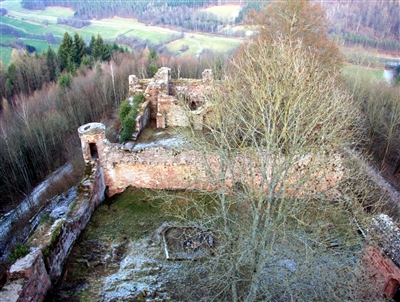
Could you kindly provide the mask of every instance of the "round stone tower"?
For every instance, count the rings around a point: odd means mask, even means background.
[[[101,123],[90,123],[83,125],[78,128],[79,137],[80,137],[83,156],[85,160],[91,161],[99,159],[101,160],[103,152],[105,136],[105,125]]]

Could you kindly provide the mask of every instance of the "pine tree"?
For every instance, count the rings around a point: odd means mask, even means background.
[[[104,43],[102,37],[98,34],[96,39],[95,39],[92,51],[92,55],[96,60],[101,59],[102,59],[104,51]]]
[[[49,46],[47,51],[45,55],[46,57],[46,61],[49,73],[49,79],[50,81],[54,81],[56,77],[58,68],[57,65],[57,59],[55,51]]]
[[[113,49],[112,50],[112,45],[104,44],[104,42],[100,34],[99,33],[93,42],[93,36],[92,39],[91,44],[93,44],[92,53],[93,58],[96,60],[108,61],[110,59]]]
[[[16,66],[14,62],[12,62],[9,66],[7,70],[7,78],[5,86],[6,93],[6,97],[8,98],[12,96],[14,93],[19,92],[18,89],[19,89],[17,81],[17,73]]]
[[[86,50],[86,52],[88,55],[92,55],[94,46],[96,39],[94,35],[92,35],[89,45]]]
[[[68,57],[73,58],[74,54],[74,48],[73,41],[71,37],[68,33],[69,32],[65,32],[62,42],[60,45],[58,52],[58,56],[60,61],[60,66],[61,70],[65,69],[68,63]]]
[[[82,38],[76,31],[74,34],[74,45],[73,43],[74,49],[74,53],[73,60],[75,63],[77,67],[79,67],[81,63],[82,58],[85,54],[85,50],[86,46],[85,43]]]

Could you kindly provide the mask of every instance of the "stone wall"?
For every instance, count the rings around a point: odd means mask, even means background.
[[[176,126],[179,127],[186,127],[190,125],[189,117],[189,113],[188,111],[181,102],[172,96],[162,95],[158,96],[157,103],[157,114],[156,118],[157,124],[157,128],[161,128],[172,127]]]
[[[365,271],[365,278],[368,278],[373,281],[377,293],[382,294],[389,298],[391,298],[395,295],[396,291],[400,291],[400,231],[399,226],[394,223],[387,215],[382,214],[375,219],[374,219],[371,227],[368,231],[367,239],[360,258]]]
[[[116,145],[107,144],[102,164],[104,168],[105,182],[108,189],[107,190],[109,196],[122,192],[129,186],[141,188],[166,189],[207,189],[209,186],[204,169],[201,165],[202,161],[198,153],[192,150],[178,152],[161,148],[152,148],[136,151],[127,151]]]
[[[97,146],[99,163],[104,170],[105,184],[109,196],[122,192],[129,186],[141,188],[166,189],[211,189],[224,179],[224,185],[229,189],[233,188],[237,181],[253,186],[256,186],[263,181],[261,175],[271,173],[270,168],[264,168],[265,171],[261,172],[261,168],[257,166],[252,159],[243,154],[238,154],[235,163],[234,172],[227,171],[225,175],[221,175],[220,164],[216,156],[208,154],[206,160],[197,150],[177,150],[158,147],[145,148],[133,151],[123,145],[110,143],[101,132],[105,132],[104,125],[96,123],[81,126],[79,130],[84,158],[91,161],[91,154],[87,151],[88,145]],[[336,170],[328,173],[319,170],[315,172],[314,177],[309,178],[305,183],[302,179],[301,173],[311,162],[311,156],[305,156],[298,161],[287,175],[289,182],[300,181],[305,187],[300,191],[293,191],[287,190],[286,194],[308,195],[323,191],[335,185],[341,177],[342,173],[340,162],[340,158],[337,158]],[[213,170],[211,174],[216,175],[219,181],[212,181],[205,168],[206,164]],[[318,161],[325,162],[323,155],[319,158],[314,158],[312,162],[317,166]],[[249,165],[253,166],[254,177],[245,174],[250,172]],[[265,157],[265,154],[260,154],[260,158]]]
[[[138,136],[139,136],[141,132],[147,125],[150,119],[150,102],[148,101],[143,103],[142,103],[139,108],[138,114],[136,118],[136,127],[135,131],[132,136],[136,140]]]
[[[35,234],[31,239],[29,245],[31,252],[26,256],[16,261],[7,274],[7,283],[0,292],[0,301],[14,302],[37,301],[43,301],[47,292],[51,286],[51,282],[56,282],[61,275],[64,262],[68,256],[75,241],[84,229],[96,207],[104,200],[105,187],[103,169],[97,166],[97,160],[87,161],[87,178],[79,186],[79,190],[78,195],[69,209],[69,211],[65,218],[56,220],[53,224],[40,226]]]
[[[156,121],[157,128],[175,127],[173,126],[184,127],[194,125],[196,130],[201,130],[203,126],[204,115],[210,112],[205,95],[211,87],[212,77],[212,70],[208,69],[203,72],[203,79],[199,80],[187,79],[171,80],[171,73],[170,68],[161,67],[152,79],[140,80],[134,75],[129,75],[129,95],[133,96],[140,93],[144,94],[144,100],[149,109],[149,118]],[[135,139],[140,132],[141,128],[137,126],[137,131]]]

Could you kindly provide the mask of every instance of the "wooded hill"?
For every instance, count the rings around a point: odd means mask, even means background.
[[[168,1],[156,0],[147,2],[136,0],[127,1],[121,0],[107,0],[99,2],[87,0],[78,1],[68,0],[21,0],[22,8],[31,9],[43,9],[47,6],[60,6],[72,8],[75,12],[73,19],[87,20],[92,19],[99,19],[117,16],[129,18],[135,18],[148,25],[170,26],[184,30],[208,32],[216,32],[232,21],[222,20],[217,16],[201,9],[212,6],[230,4],[242,5],[242,10],[234,22],[238,24],[243,22],[243,17],[252,9],[259,11],[260,7],[269,3],[265,0],[260,1],[248,0],[172,0]],[[392,52],[398,51],[400,47],[400,2],[395,0],[365,1],[343,1],[339,0],[333,1],[320,1],[327,9],[328,18],[333,25],[330,30],[331,35],[349,45],[357,44],[366,47]]]
[[[332,24],[331,33],[344,40],[345,43],[361,45],[368,48],[377,48],[383,50],[399,52],[400,46],[400,1],[394,0],[366,1],[342,1],[338,0],[336,1],[324,1],[324,5],[327,6],[328,16]]]

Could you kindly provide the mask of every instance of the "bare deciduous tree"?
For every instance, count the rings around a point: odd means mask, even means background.
[[[340,301],[352,299],[353,267],[361,245],[355,233],[356,225],[354,218],[363,212],[344,182],[356,184],[348,180],[359,177],[346,165],[346,159],[340,152],[344,146],[354,144],[358,138],[357,112],[345,90],[341,89],[335,73],[326,74],[318,61],[310,57],[300,42],[283,39],[275,40],[272,45],[264,39],[259,39],[243,51],[241,55],[232,61],[231,72],[226,75],[222,85],[216,87],[208,97],[214,107],[212,117],[207,120],[204,136],[193,133],[195,148],[204,155],[204,168],[215,191],[201,200],[181,200],[175,208],[176,200],[170,199],[171,213],[186,223],[194,223],[206,229],[213,229],[215,236],[214,256],[206,260],[202,267],[207,271],[206,276],[200,273],[196,282],[192,283],[194,293],[197,283],[206,299],[234,301],[288,301],[294,298],[319,301]],[[187,205],[184,211],[180,210],[183,203]],[[210,290],[205,293],[204,285]]]

